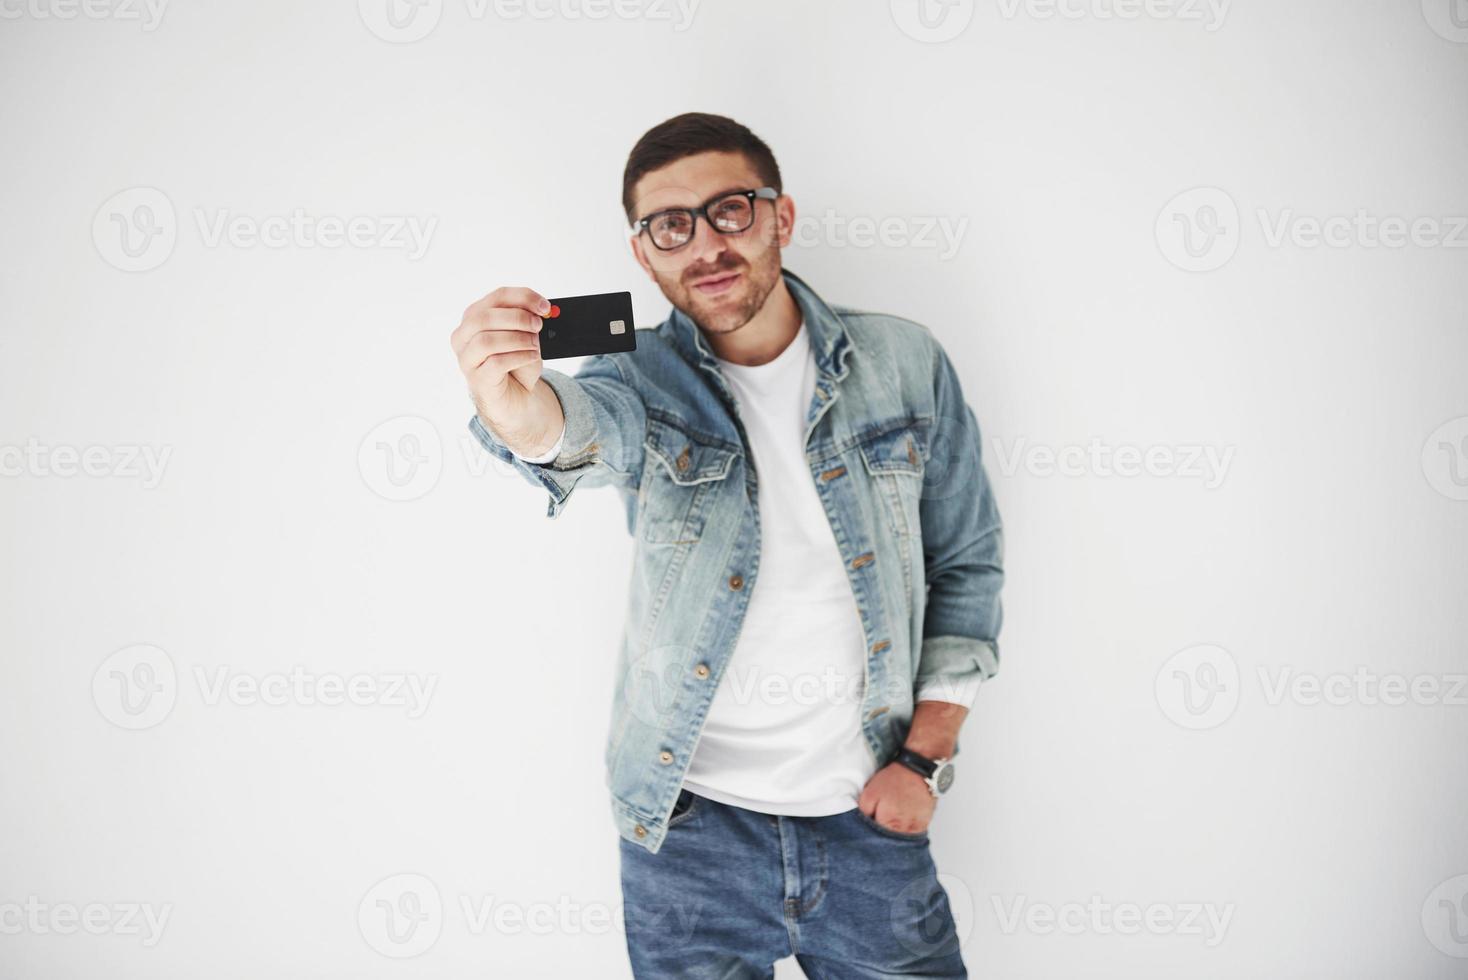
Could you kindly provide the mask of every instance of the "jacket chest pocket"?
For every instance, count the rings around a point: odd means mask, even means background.
[[[682,544],[694,542],[701,536],[710,496],[728,475],[738,454],[733,448],[694,435],[670,421],[648,417],[645,444],[646,462],[638,500],[637,523],[639,539],[652,544]]]
[[[879,424],[860,440],[859,448],[865,468],[871,476],[875,491],[882,498],[891,530],[900,537],[920,534],[918,518],[928,451],[928,426],[925,419],[904,419]]]

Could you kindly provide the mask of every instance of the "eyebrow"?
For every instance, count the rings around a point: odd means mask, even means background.
[[[721,197],[751,189],[740,185],[725,188],[705,198],[696,205],[671,206],[660,208],[634,220],[634,226],[658,214],[672,210],[686,210],[696,207],[704,206]]]

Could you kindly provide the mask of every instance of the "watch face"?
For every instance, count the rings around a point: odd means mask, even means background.
[[[955,774],[955,766],[950,763],[941,766],[939,770],[935,775],[936,788],[940,794],[947,792],[953,782]]]

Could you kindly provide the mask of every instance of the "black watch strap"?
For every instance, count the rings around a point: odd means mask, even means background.
[[[912,770],[925,778],[930,778],[937,769],[937,763],[909,749],[904,747],[899,749],[894,761],[899,763]]]

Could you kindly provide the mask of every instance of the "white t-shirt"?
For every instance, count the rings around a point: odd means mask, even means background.
[[[803,321],[791,343],[769,363],[752,367],[716,359],[737,400],[757,475],[760,516],[760,561],[737,642],[715,695],[685,778],[685,786],[700,795],[752,810],[798,816],[830,815],[851,809],[877,764],[862,734],[861,717],[866,646],[853,590],[805,455],[804,438],[817,372]]]
[[[738,404],[757,474],[761,533],[759,566],[735,648],[712,701],[684,781],[693,792],[721,802],[762,812],[796,816],[823,816],[850,810],[878,765],[864,739],[861,722],[866,646],[854,593],[805,455],[806,416],[814,393],[816,366],[804,321],[790,344],[769,363],[749,367],[716,358]],[[917,697],[972,704],[977,685],[966,685],[962,691],[935,686],[918,690]],[[548,462],[560,452],[561,440],[545,455],[529,461]]]

